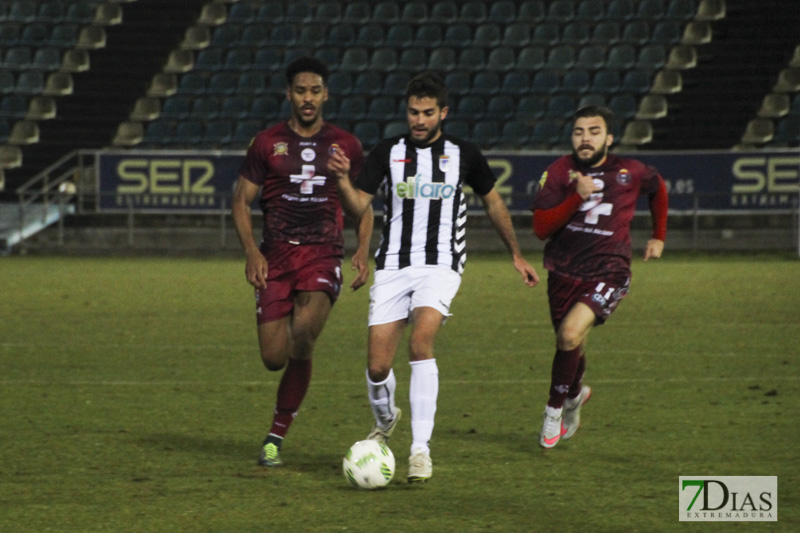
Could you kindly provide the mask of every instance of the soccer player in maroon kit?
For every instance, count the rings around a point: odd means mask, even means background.
[[[262,361],[269,371],[285,369],[278,388],[272,425],[262,447],[259,464],[263,466],[281,466],[280,450],[283,440],[309,387],[314,345],[340,292],[342,281],[341,267],[343,255],[343,219],[336,181],[327,170],[328,159],[335,150],[340,150],[355,162],[354,178],[363,166],[364,155],[360,142],[351,134],[322,120],[322,106],[328,98],[328,68],[316,58],[302,57],[287,66],[287,99],[291,104],[291,115],[288,120],[258,133],[253,140],[240,167],[232,203],[232,213],[239,238],[246,256],[245,278],[255,289],[258,336]],[[368,252],[374,213],[369,209],[357,223],[358,247],[351,262],[357,274],[351,286],[358,289],[368,278]],[[258,196],[263,214],[263,237],[259,247],[254,240],[250,206]]]
[[[544,265],[548,272],[548,296],[557,347],[552,367],[550,394],[545,410],[539,445],[550,449],[562,439],[571,438],[580,426],[580,408],[591,396],[591,387],[582,384],[586,361],[585,348],[587,337],[593,326],[603,324],[628,292],[631,276],[631,250],[630,227],[638,196],[648,194],[654,232],[645,247],[644,261],[661,256],[666,235],[668,196],[665,184],[657,170],[636,160],[609,154],[614,135],[609,133],[613,122],[613,114],[608,108],[588,106],[575,111],[572,135],[573,154],[561,157],[547,168],[540,181],[540,188],[532,204],[534,233],[542,240],[547,239],[544,254]]]

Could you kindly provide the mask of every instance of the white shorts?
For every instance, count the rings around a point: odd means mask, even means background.
[[[369,326],[404,320],[411,318],[412,311],[418,307],[430,307],[436,309],[445,317],[451,316],[449,310],[452,301],[458,291],[461,281],[461,275],[448,267],[432,265],[433,266],[411,266],[396,270],[381,270],[375,271],[373,284],[370,289],[370,302],[368,322]]]

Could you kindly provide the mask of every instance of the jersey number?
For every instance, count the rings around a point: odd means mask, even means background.
[[[598,222],[601,215],[609,216],[612,212],[613,204],[609,203],[601,203],[603,198],[603,192],[596,192],[591,194],[590,198],[581,205],[580,210],[586,212],[584,219],[586,224],[596,225]],[[595,178],[593,181],[596,187],[602,190],[604,187],[604,181]]]
[[[303,165],[302,167],[301,174],[294,174],[289,176],[292,183],[300,183],[300,192],[303,194],[312,194],[314,185],[323,185],[325,182],[325,176],[316,176],[315,174],[316,170],[314,165]]]

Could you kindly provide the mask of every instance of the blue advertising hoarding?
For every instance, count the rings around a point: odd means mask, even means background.
[[[128,211],[160,213],[175,212],[208,213],[227,209],[240,164],[244,156],[244,152],[220,152],[110,151],[98,153],[97,172],[99,197],[98,208],[103,211]],[[657,168],[666,181],[670,194],[670,210],[675,211],[693,210],[708,211],[751,212],[797,209],[800,189],[800,150],[736,152],[635,153],[631,156]],[[487,158],[498,179],[497,188],[512,212],[525,212],[529,209],[533,194],[543,171],[560,155],[556,153],[501,153],[487,152]],[[479,200],[470,193],[469,208],[483,211]]]

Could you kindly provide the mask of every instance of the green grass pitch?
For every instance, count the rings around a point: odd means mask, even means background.
[[[406,415],[390,443],[399,467],[388,489],[371,492],[352,489],[342,475],[341,460],[351,443],[364,437],[372,425],[364,381],[368,291],[344,291],[317,346],[311,389],[284,445],[285,468],[257,468],[258,448],[270,421],[279,374],[264,371],[257,352],[252,297],[240,259],[6,257],[0,265],[0,532],[455,532],[800,531],[800,348],[800,261],[790,256],[715,256],[669,255],[646,264],[636,257],[631,293],[608,323],[590,335],[586,381],[595,391],[583,412],[583,427],[574,438],[544,452],[537,443],[554,347],[540,256],[528,257],[543,277],[539,288],[525,289],[506,256],[473,254],[437,347],[441,386],[432,450],[435,475],[426,486],[405,484],[410,429]],[[778,523],[679,523],[677,482],[680,475],[776,475],[779,487]],[[408,413],[408,368],[405,344],[397,356],[398,403]]]

